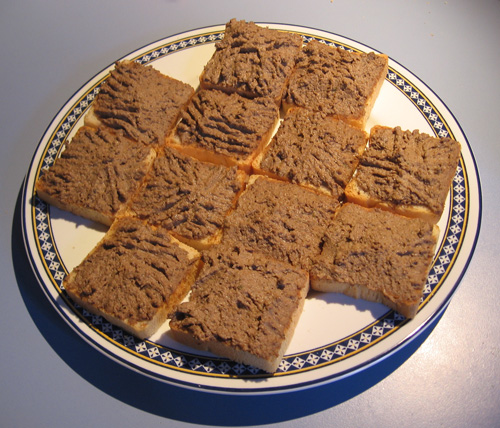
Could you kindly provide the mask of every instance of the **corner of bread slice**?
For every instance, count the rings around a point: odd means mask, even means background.
[[[150,320],[146,322],[135,322],[128,319],[121,319],[116,317],[109,313],[100,310],[83,299],[70,288],[72,284],[68,283],[66,287],[67,294],[73,301],[92,314],[102,317],[112,324],[122,329],[126,332],[140,339],[145,339],[153,335],[166,320],[168,312],[164,308],[159,309],[154,317]]]
[[[251,172],[250,170],[251,175],[257,175],[266,176],[273,179],[280,180],[285,180],[284,178],[270,171],[266,170],[261,167],[261,164],[263,159],[266,154],[266,148],[264,148],[254,159],[251,164]]]
[[[84,117],[84,125],[87,126],[94,128],[98,128],[104,125],[95,113],[95,109],[94,105],[91,105]]]
[[[370,197],[367,193],[363,192],[359,187],[356,181],[356,172],[348,183],[345,188],[345,194],[347,202],[355,203],[364,207],[369,208],[374,207],[377,203],[372,199]]]
[[[385,62],[384,67],[381,71],[376,83],[373,88],[366,101],[365,106],[365,114],[361,121],[359,125],[363,130],[370,116],[376,101],[377,100],[386,77],[388,72],[388,61],[389,59],[387,55],[379,53],[377,56],[383,58]]]
[[[185,245],[193,248],[200,252],[208,249],[217,244],[221,242],[222,236],[222,229],[220,229],[211,235],[201,239],[194,239],[183,236],[173,231],[170,232],[178,241],[184,243]]]

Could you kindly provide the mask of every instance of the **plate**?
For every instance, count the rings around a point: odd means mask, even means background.
[[[34,185],[41,171],[53,164],[65,142],[75,134],[113,64],[95,75],[70,98],[51,122],[37,147],[24,183],[22,213],[23,235],[31,265],[46,296],[64,320],[88,343],[119,363],[155,379],[185,387],[230,394],[268,394],[302,389],[338,380],[364,369],[393,353],[413,339],[444,311],[466,270],[474,250],[479,230],[481,211],[481,194],[478,173],[470,146],[460,126],[452,114],[434,92],[408,70],[390,58],[389,70],[366,127],[368,129],[377,124],[420,130],[432,135],[453,137],[462,144],[462,153],[439,226],[441,232],[434,260],[426,281],[424,293],[417,315],[413,320],[408,320],[383,305],[353,299],[334,293],[310,293],[292,340],[276,374],[270,375],[251,367],[188,348],[173,341],[168,334],[168,322],[150,340],[139,340],[99,317],[89,313],[73,303],[66,295],[62,285],[64,277],[80,262],[106,232],[105,227],[49,206],[37,197]],[[199,75],[214,51],[216,42],[223,37],[224,25],[219,25],[190,31],[160,40],[135,51],[123,58],[151,65],[166,74],[197,87]],[[280,24],[260,23],[276,29],[300,34],[306,42],[314,38],[330,45],[350,50],[367,52],[376,50],[365,45],[338,35],[311,28]]]

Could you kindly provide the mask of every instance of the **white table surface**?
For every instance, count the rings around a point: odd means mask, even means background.
[[[345,426],[407,427],[420,426],[487,427],[500,426],[500,342],[499,195],[500,178],[500,0],[405,1],[401,0],[281,0],[253,1],[135,0],[4,1],[0,7],[1,109],[0,119],[1,247],[0,327],[1,331],[0,374],[0,425],[7,427],[159,426],[180,427],[199,425],[229,426],[264,425],[295,427]],[[301,25],[326,30],[358,41],[385,53],[418,76],[444,101],[464,130],[476,159],[482,183],[483,201],[481,232],[472,262],[450,304],[438,323],[415,341],[360,376],[304,391],[267,397],[234,397],[189,391],[152,380],[121,367],[89,346],[63,322],[41,291],[27,261],[20,228],[19,195],[32,156],[46,127],[61,107],[90,77],[122,56],[153,41],[188,30],[227,22],[230,18]]]

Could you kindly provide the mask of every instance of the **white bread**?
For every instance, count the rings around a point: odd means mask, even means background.
[[[271,138],[279,122],[279,109],[274,102],[267,98],[247,99],[235,93],[229,94],[216,90],[201,90],[194,95],[184,112],[174,134],[166,140],[168,145],[183,153],[205,162],[209,162],[226,166],[237,166],[248,174],[251,172],[251,165],[253,160]]]
[[[38,196],[43,200],[60,209],[109,226],[113,221],[120,210],[141,184],[156,156],[156,152],[151,148],[140,146],[118,132],[105,128],[96,129],[85,126],[79,129],[74,137],[65,147],[60,158],[56,159],[53,165],[40,176],[35,185]]]
[[[303,108],[290,108],[270,142],[252,163],[253,174],[265,175],[271,178],[283,180],[306,187],[339,199],[343,197],[344,189],[351,178],[354,171],[365,148],[368,136],[364,131],[345,122],[322,113]]]
[[[165,139],[170,135],[178,121],[181,110],[183,110],[195,91],[190,85],[163,74],[151,66],[142,65],[134,61],[124,60],[116,63],[106,80],[102,83],[100,90],[84,118],[85,125],[95,127],[104,126],[121,130],[131,139],[141,144],[154,147],[159,147],[165,145]]]
[[[243,190],[247,176],[244,172],[235,167],[227,167],[206,162],[185,155],[169,147],[165,147],[160,152],[149,171],[142,185],[118,216],[136,216],[152,224],[164,227],[179,240],[201,251],[219,242],[221,238],[224,219],[234,208],[240,194]]]
[[[437,138],[418,131],[403,131],[400,127],[392,128],[378,125],[371,128],[368,147],[361,158],[360,163],[353,178],[348,184],[345,191],[347,200],[368,207],[376,207],[409,217],[421,218],[436,224],[441,217],[452,180],[456,170],[460,154],[460,144],[449,138]]]
[[[408,318],[413,318],[417,312],[428,272],[433,259],[434,251],[439,235],[439,227],[420,219],[412,219],[377,209],[368,209],[352,203],[346,203],[337,213],[334,220],[325,235],[325,243],[321,254],[317,259],[310,272],[312,289],[324,292],[339,292],[355,298],[359,298],[384,304]]]
[[[365,125],[385,79],[388,69],[388,56],[383,54],[352,52],[339,48],[329,46],[316,40],[312,40],[304,46],[296,67],[289,80],[287,92],[283,98],[282,105],[285,112],[294,106],[307,108],[317,111],[322,111],[327,114],[346,121],[364,130]]]
[[[187,294],[198,272],[200,265],[200,254],[194,249],[179,242],[165,232],[149,226],[138,220],[130,218],[123,218],[115,221],[104,237],[75,269],[64,279],[64,287],[69,297],[89,312],[103,317],[111,323],[120,327],[138,338],[148,338],[166,321],[168,315]]]
[[[310,266],[312,258],[319,254],[324,232],[340,204],[339,200],[306,188],[280,180],[275,180],[264,176],[252,175],[249,180],[245,190],[240,197],[236,207],[226,218],[222,241],[236,242],[244,246],[266,254],[276,259],[307,270]]]
[[[230,93],[238,93],[248,98],[265,97],[273,99],[275,103],[279,105],[289,77],[295,65],[295,61],[303,44],[300,35],[260,26],[252,22],[239,21],[233,19],[226,24],[223,40],[215,44],[215,52],[205,66],[200,78],[200,88],[205,89],[216,89]]]
[[[189,297],[189,301],[181,304],[173,314],[170,323],[170,332],[175,339],[192,347],[213,353],[241,363],[250,365],[271,373],[277,370],[290,341],[301,313],[309,287],[307,272],[248,249],[238,244],[217,246],[203,254],[204,265]]]

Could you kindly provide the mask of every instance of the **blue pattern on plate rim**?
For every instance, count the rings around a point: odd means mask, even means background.
[[[47,204],[34,195],[33,201],[34,211],[34,226],[40,252],[46,266],[46,270],[60,294],[74,311],[93,329],[107,339],[130,352],[157,364],[197,374],[217,376],[260,377],[270,375],[258,369],[222,358],[207,358],[180,352],[147,340],[140,340],[113,325],[103,318],[92,314],[72,302],[65,293],[62,283],[67,273],[63,264],[58,255],[53,237],[50,232],[50,210]],[[358,353],[395,331],[408,320],[395,311],[390,310],[372,324],[345,338],[319,348],[296,354],[284,356],[276,375],[296,373],[330,364]],[[461,158],[450,190],[451,196],[450,216],[445,236],[435,258],[426,281],[420,309],[430,300],[444,280],[452,266],[464,236],[468,205],[467,181],[464,161]],[[39,174],[52,165],[69,133],[91,104],[98,92],[102,81],[91,88],[74,106],[52,135],[41,160]],[[446,124],[431,103],[404,77],[389,67],[386,79],[406,95],[426,118],[439,137],[453,137]],[[223,38],[223,33],[215,32],[164,45],[135,59],[139,63],[146,64],[172,53],[198,45],[214,42]],[[313,38],[330,45],[352,50],[349,46],[317,37]],[[314,37],[301,34],[306,43]]]

